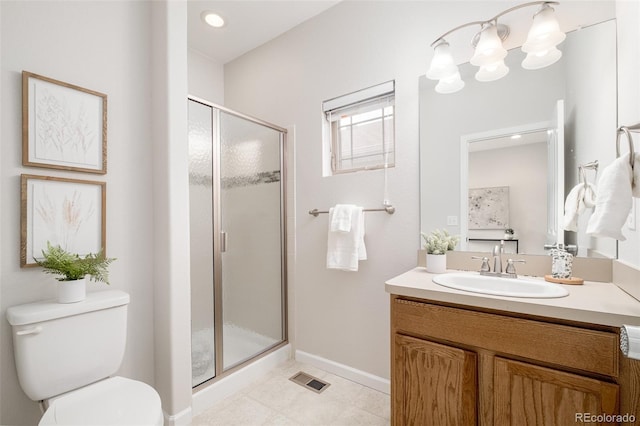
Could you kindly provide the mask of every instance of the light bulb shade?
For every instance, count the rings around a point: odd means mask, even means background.
[[[433,80],[438,80],[453,76],[458,72],[458,68],[453,59],[449,44],[443,40],[434,47],[434,56],[431,61],[429,69],[426,74],[426,77]]]
[[[502,42],[498,34],[496,25],[491,24],[484,27],[480,34],[480,37],[473,57],[471,58],[470,63],[476,66],[482,66],[492,64],[504,59],[507,55],[507,50],[503,47]]]
[[[529,31],[526,42],[522,45],[522,51],[526,53],[534,53],[546,50],[556,46],[563,41],[567,36],[560,30],[559,25],[555,17],[554,9],[547,4],[544,4],[534,17],[532,26]]]
[[[509,68],[505,65],[504,60],[499,60],[497,62],[480,67],[479,71],[475,75],[476,80],[483,82],[495,81],[503,77],[508,74]]]
[[[528,53],[526,57],[522,63],[522,67],[529,70],[533,70],[543,68],[552,64],[558,61],[562,56],[562,52],[555,47],[551,47],[550,49],[537,53]]]
[[[448,94],[457,92],[461,90],[465,85],[458,71],[454,75],[447,78],[441,79],[435,87],[435,91],[442,94]]]

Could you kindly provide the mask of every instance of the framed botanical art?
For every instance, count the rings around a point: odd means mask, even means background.
[[[84,256],[90,253],[96,253],[105,249],[106,223],[105,217],[106,209],[106,182],[101,182],[22,174],[21,179],[21,267],[36,266],[35,258],[42,258],[42,249],[46,249],[47,242],[57,245],[70,252]]]
[[[23,165],[100,174],[105,174],[107,170],[107,95],[28,72],[22,71],[23,119]]]

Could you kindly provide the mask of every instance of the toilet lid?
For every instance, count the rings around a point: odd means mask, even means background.
[[[151,386],[141,382],[121,377],[112,377],[68,393],[53,400],[38,425],[97,425],[163,425],[163,417],[159,395]]]

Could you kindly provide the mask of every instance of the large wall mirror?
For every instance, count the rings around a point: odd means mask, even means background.
[[[585,231],[592,208],[580,216],[576,232],[564,231],[564,197],[579,181],[579,166],[597,161],[600,171],[615,159],[615,135],[617,124],[616,45],[616,21],[610,20],[569,32],[560,47],[564,56],[556,63],[540,70],[525,70],[520,65],[525,56],[518,48],[510,50],[505,62],[510,69],[508,76],[493,82],[477,82],[474,78],[477,68],[467,63],[460,66],[461,77],[467,83],[462,91],[451,94],[438,94],[433,90],[437,82],[420,77],[420,107],[421,231],[428,232],[440,227],[461,236],[461,250],[487,251],[507,235],[504,230],[513,229],[512,241],[504,246],[507,253],[546,254],[545,246],[559,242],[576,247],[578,256],[617,257],[616,240],[591,238]],[[585,170],[586,181],[596,184],[598,170]]]

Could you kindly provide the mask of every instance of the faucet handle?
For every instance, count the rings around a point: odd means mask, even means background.
[[[489,260],[487,257],[476,256],[472,256],[471,259],[473,259],[482,260],[482,264],[480,270],[480,272],[488,272],[490,271]]]
[[[507,265],[505,271],[505,273],[510,274],[516,274],[516,271],[514,263],[526,263],[526,260],[522,259],[518,259],[516,260],[512,259],[508,259],[507,261]]]

